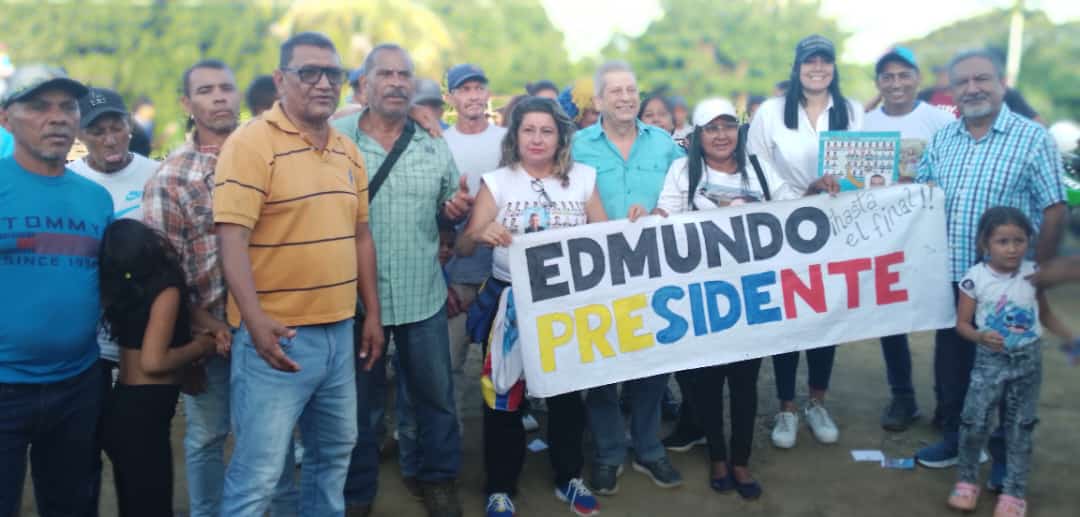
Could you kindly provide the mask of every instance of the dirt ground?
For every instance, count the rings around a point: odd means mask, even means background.
[[[708,488],[705,449],[697,448],[688,453],[671,453],[685,480],[684,486],[670,491],[656,487],[644,476],[627,467],[616,496],[601,498],[602,515],[626,517],[736,514],[802,517],[835,516],[869,516],[896,517],[950,515],[944,502],[955,476],[954,470],[886,470],[875,464],[852,462],[851,449],[881,449],[888,457],[907,457],[937,436],[926,417],[903,434],[882,431],[877,421],[889,396],[880,349],[875,340],[842,345],[837,356],[828,404],[841,432],[838,444],[820,445],[802,424],[795,449],[775,450],[769,440],[769,430],[777,407],[771,366],[767,360],[761,370],[758,423],[751,468],[764,488],[764,496],[757,502],[744,502],[735,495],[717,495]],[[1080,368],[1070,368],[1054,342],[1044,353],[1044,376],[1034,461],[1028,496],[1030,517],[1074,517],[1080,514],[1080,491],[1076,476],[1080,469],[1080,448],[1076,444],[1080,422],[1080,408],[1073,397],[1080,393]],[[520,516],[570,515],[568,508],[553,497],[546,453],[529,453],[515,506]],[[466,412],[465,459],[459,485],[467,516],[483,515],[479,407]],[[408,497],[400,480],[396,459],[383,460],[374,515],[399,517],[424,516],[422,504]],[[924,415],[932,413],[932,332],[911,335],[917,396]],[[180,413],[172,422],[175,463],[175,508],[179,516],[188,514],[182,447],[183,419]],[[1080,332],[1080,285],[1051,291],[1051,304],[1070,327]],[[102,516],[116,515],[115,497],[108,467],[102,492]],[[994,502],[990,495],[983,494],[977,516],[991,516]],[[28,482],[21,515],[36,516]],[[805,365],[800,370],[800,398],[805,398]]]

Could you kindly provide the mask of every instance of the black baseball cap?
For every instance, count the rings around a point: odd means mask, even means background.
[[[98,88],[90,88],[87,93],[78,99],[81,117],[80,126],[84,129],[88,127],[98,118],[103,115],[113,113],[124,115],[129,114],[122,98],[118,93],[110,89]]]
[[[87,93],[87,87],[75,80],[68,77],[65,71],[61,68],[45,65],[37,64],[18,67],[7,83],[7,90],[0,100],[0,106],[5,108],[15,102],[28,100],[44,90],[52,88],[61,88],[77,98]]]

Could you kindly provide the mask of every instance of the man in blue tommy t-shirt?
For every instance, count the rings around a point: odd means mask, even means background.
[[[14,515],[19,508],[29,447],[38,512],[42,515],[94,515],[90,480],[94,469],[95,429],[101,406],[100,369],[95,365],[99,352],[95,333],[100,313],[97,260],[99,241],[114,212],[111,198],[103,188],[64,168],[80,120],[77,99],[88,90],[58,69],[40,66],[20,69],[10,81],[10,88],[0,102],[0,123],[15,136],[14,156],[0,159],[0,280],[4,308],[0,313],[0,487],[0,515]]]

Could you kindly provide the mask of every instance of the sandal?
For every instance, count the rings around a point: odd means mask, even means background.
[[[1007,495],[1000,495],[998,499],[993,516],[996,517],[1024,517],[1026,514],[1026,500]]]
[[[958,510],[969,512],[974,510],[978,501],[979,489],[977,485],[970,483],[962,482],[958,482],[954,487],[947,501],[949,507]]]

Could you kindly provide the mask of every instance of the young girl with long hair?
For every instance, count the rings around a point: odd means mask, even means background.
[[[189,292],[176,252],[165,237],[136,220],[122,219],[111,224],[104,233],[99,256],[99,269],[104,327],[120,348],[119,377],[104,410],[102,433],[104,448],[112,461],[120,516],[171,516],[173,479],[170,425],[179,396],[181,369],[216,352],[219,339],[208,333],[194,334]]]
[[[969,270],[959,284],[957,315],[957,331],[963,337],[977,344],[975,360],[961,418],[959,445],[958,480],[948,499],[948,505],[956,510],[971,511],[975,509],[979,493],[978,480],[980,451],[987,445],[992,417],[1004,398],[1005,410],[1000,423],[1005,430],[1007,469],[994,517],[1021,517],[1026,514],[1025,494],[1032,452],[1032,434],[1037,421],[1037,408],[1042,377],[1041,358],[1042,326],[1067,342],[1074,336],[1052,312],[1043,291],[1035,287],[1028,279],[1036,270],[1035,263],[1025,258],[1034,229],[1024,213],[1012,207],[997,206],[989,209],[981,216],[977,229],[977,250],[983,259]]]

